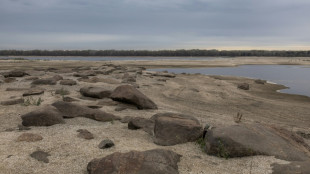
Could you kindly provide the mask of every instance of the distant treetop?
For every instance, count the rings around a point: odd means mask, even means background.
[[[282,57],[310,57],[310,51],[278,51],[256,50],[205,50],[195,49],[187,50],[181,49],[183,50],[158,50],[154,51],[148,50],[0,50],[0,56],[154,56],[177,57],[237,57],[247,56]]]

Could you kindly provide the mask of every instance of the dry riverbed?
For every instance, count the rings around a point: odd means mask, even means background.
[[[139,67],[151,68],[176,67],[236,66],[246,64],[294,64],[310,66],[310,58],[233,58],[206,61],[182,61],[178,60],[162,61],[120,61],[110,62],[78,61],[24,61],[4,60],[0,61],[0,72],[3,73],[14,69],[23,70],[29,75],[22,77],[14,77],[9,80],[0,75],[0,102],[21,98],[24,93],[30,89],[42,89],[44,93],[37,95],[25,96],[23,103],[12,105],[0,105],[0,173],[32,173],[64,173],[68,174],[87,173],[87,165],[92,159],[104,157],[115,152],[144,151],[158,148],[170,150],[182,155],[178,167],[179,173],[184,174],[190,173],[195,174],[233,174],[265,174],[272,173],[272,163],[286,164],[290,162],[270,156],[256,156],[226,159],[215,156],[207,155],[196,142],[190,142],[169,146],[161,146],[154,143],[152,137],[143,130],[129,130],[127,123],[116,121],[101,122],[91,119],[81,117],[65,119],[65,124],[57,124],[46,127],[31,126],[29,130],[19,130],[18,126],[23,122],[20,116],[58,101],[62,101],[65,96],[77,100],[72,102],[84,106],[100,106],[99,110],[107,112],[123,118],[127,116],[134,117],[151,118],[154,114],[170,112],[186,114],[197,118],[203,128],[207,124],[214,128],[239,124],[259,123],[282,127],[292,132],[310,133],[310,97],[286,94],[275,92],[285,86],[266,83],[262,84],[252,79],[237,77],[209,76],[196,74],[179,74],[175,75],[167,74],[155,74]],[[117,87],[126,84],[131,84],[153,101],[159,109],[147,109],[139,110],[134,106],[108,100],[83,97],[80,92],[80,88],[89,86],[105,88],[112,91]],[[32,85],[35,78],[49,78],[59,75],[66,79],[74,80],[77,84],[72,86],[62,85],[59,81],[54,85]],[[44,139],[35,142],[17,141],[18,137],[24,133],[31,133],[39,135]],[[30,154],[38,150],[49,153],[48,164],[32,158]],[[93,134],[93,139],[87,140],[77,136],[79,129],[86,129]],[[104,139],[109,139],[113,141],[115,146],[105,149],[99,149],[98,144]],[[237,86],[244,83],[249,84],[250,90],[242,90]],[[58,89],[69,91],[68,95],[54,93]],[[75,77],[76,73],[86,74],[88,78]],[[241,123],[237,123],[236,116],[242,113]],[[88,75],[92,72],[96,72],[93,77]],[[125,77],[126,73],[135,80]],[[303,139],[309,145],[309,139]]]

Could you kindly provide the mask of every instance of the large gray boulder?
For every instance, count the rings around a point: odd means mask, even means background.
[[[59,110],[63,117],[67,118],[82,117],[89,118],[94,120],[101,121],[106,122],[104,121],[120,120],[120,117],[118,117],[112,114],[107,113],[98,109],[92,109],[86,106],[70,103],[62,101],[58,101],[54,103],[51,105],[55,107]]]
[[[62,116],[60,112],[54,107],[50,106],[46,106],[39,109],[26,114],[21,116],[22,120],[22,125],[25,126],[50,126],[56,124],[64,123],[63,117]]]
[[[206,152],[211,155],[228,158],[258,155],[265,155],[274,156],[280,159],[292,161],[299,161],[309,159],[309,157],[305,154],[309,153],[309,147],[304,142],[302,138],[293,133],[286,130],[257,123],[253,124],[241,124],[223,127],[217,127],[212,129],[208,131],[205,137],[206,148]]]
[[[157,105],[155,103],[142,93],[132,86],[130,85],[121,85],[123,86],[118,86],[112,93],[110,97],[111,98],[116,101],[118,101],[135,105],[139,109],[157,109]]]
[[[95,87],[84,87],[80,89],[80,93],[84,96],[89,97],[101,99],[105,98],[110,97],[110,96],[112,92],[109,90],[103,89],[105,88]]]
[[[203,132],[203,131],[202,127],[197,119],[191,116],[181,114],[171,113],[160,113],[162,114],[157,114],[151,117],[151,120],[154,120],[154,142],[157,144],[166,146],[195,141],[201,137]]]
[[[124,174],[178,174],[178,166],[177,164],[180,160],[181,155],[169,150],[157,149],[153,149],[155,150],[150,150],[142,152],[136,151],[131,151],[127,153],[121,153],[117,152],[100,159],[95,159],[88,163],[87,170],[89,174],[117,174],[115,173]]]

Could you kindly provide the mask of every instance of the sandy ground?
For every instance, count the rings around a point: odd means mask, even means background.
[[[151,137],[142,130],[133,131],[127,129],[127,125],[118,121],[110,122],[99,122],[84,118],[67,119],[65,124],[56,125],[48,127],[33,127],[28,131],[5,131],[11,128],[16,128],[21,122],[20,115],[35,110],[41,106],[25,106],[21,105],[5,106],[0,106],[0,173],[7,174],[14,173],[27,174],[39,174],[50,173],[69,174],[86,173],[87,163],[94,158],[103,157],[115,152],[127,152],[133,150],[142,151],[157,148],[170,149],[182,155],[179,170],[181,174],[265,174],[273,172],[270,166],[273,162],[288,163],[271,157],[261,156],[231,159],[227,160],[204,154],[195,142],[165,147],[154,144]],[[238,112],[243,114],[242,122],[252,122],[256,121],[281,126],[293,131],[301,131],[309,133],[310,119],[310,98],[302,96],[277,93],[276,90],[284,88],[280,85],[270,84],[263,85],[254,83],[255,80],[236,77],[221,77],[198,75],[179,74],[175,78],[138,76],[136,83],[140,86],[139,90],[153,100],[158,106],[159,110],[138,110],[133,108],[120,111],[114,111],[116,106],[103,106],[102,110],[122,117],[127,116],[136,116],[148,118],[157,113],[166,112],[178,112],[194,116],[199,119],[202,125],[208,124],[214,127],[235,124],[234,117]],[[310,66],[310,58],[233,58],[207,61],[181,61],[177,60],[161,61],[116,61],[111,63],[132,67],[140,66],[153,68],[170,67],[197,67],[220,66],[235,66],[245,64],[297,64]],[[67,79],[78,79],[70,73],[59,73],[40,71],[34,71],[33,69],[44,68],[71,69],[75,67],[90,66],[95,68],[110,62],[72,61],[7,61],[0,61],[0,70],[25,69],[33,76],[48,77],[58,74]],[[22,78],[17,78],[17,82],[0,84],[0,101],[6,100],[13,96],[21,96],[24,91],[4,91],[9,87],[30,87],[31,81],[26,81]],[[61,96],[53,94],[55,90],[63,87],[58,84],[54,86],[44,85],[45,93],[39,96],[34,96],[35,99],[39,97],[43,99],[42,105],[48,105],[57,100],[61,100]],[[64,87],[71,92],[70,97],[80,98],[79,89],[85,86],[99,86],[112,90],[120,84],[94,83],[78,82],[78,86]],[[17,137],[25,132],[41,134],[43,140],[36,142],[16,142]],[[42,163],[32,158],[28,155],[39,149],[50,153],[49,163]],[[91,140],[85,140],[77,137],[77,129],[86,129],[93,133],[95,138]],[[103,150],[97,147],[101,140],[106,138],[113,140],[116,146]],[[237,89],[237,83],[248,82],[252,88],[248,91]],[[120,80],[121,74],[114,73],[110,75],[98,75],[99,78],[112,78]],[[84,100],[80,99],[77,103],[84,105],[96,104],[98,101]],[[158,80],[166,78],[166,82]]]

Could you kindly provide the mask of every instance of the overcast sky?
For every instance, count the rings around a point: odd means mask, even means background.
[[[194,48],[205,49],[259,49],[310,50],[310,0],[0,0],[0,49],[147,49],[151,50],[164,49],[190,49]]]

